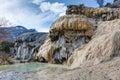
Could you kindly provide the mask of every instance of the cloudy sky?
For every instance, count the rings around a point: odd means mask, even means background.
[[[67,5],[72,4],[85,4],[86,6],[97,7],[98,7],[98,3],[97,5],[96,0],[0,0],[0,17],[4,17],[10,21],[11,22],[15,24],[24,26],[29,29],[31,28],[35,28],[37,31],[42,32],[48,32],[49,30],[49,28],[54,20],[55,20],[59,17],[63,15],[65,15],[66,7]],[[107,2],[113,2],[113,0],[105,0],[105,4]]]

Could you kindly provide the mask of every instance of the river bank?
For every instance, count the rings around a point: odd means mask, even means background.
[[[35,78],[39,78],[37,79],[35,79],[35,80],[39,80],[39,79],[42,80],[46,80],[47,77],[43,74],[41,75],[36,72],[41,72],[42,70],[51,69],[52,67],[56,68],[54,67],[59,68],[64,68],[68,69],[64,66],[62,65],[58,65],[46,63],[30,62],[32,63],[19,63],[11,65],[1,65],[0,68],[0,80],[34,80],[34,79]],[[33,75],[36,74],[35,76]],[[36,77],[37,76],[39,77]]]
[[[119,57],[115,57],[114,59],[107,61],[104,62],[96,65],[91,65],[90,63],[86,65],[86,64],[81,66],[78,68],[72,69],[68,69],[62,66],[56,65],[55,66],[53,65],[45,67],[43,69],[35,71],[31,71],[27,72],[12,70],[6,70],[0,71],[0,80],[120,80],[120,75],[119,77],[120,71],[120,59]]]

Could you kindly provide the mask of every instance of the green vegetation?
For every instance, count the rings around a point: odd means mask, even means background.
[[[0,46],[0,51],[2,51],[8,53],[10,52],[9,48],[10,46],[10,42],[6,41],[3,41]]]

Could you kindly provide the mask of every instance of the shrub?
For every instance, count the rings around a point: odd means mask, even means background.
[[[10,48],[11,43],[7,41],[3,41],[0,46],[0,51],[2,51],[8,53],[10,52],[9,46]]]

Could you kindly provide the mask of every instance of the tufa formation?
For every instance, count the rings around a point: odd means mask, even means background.
[[[42,46],[39,47],[38,53],[36,57],[39,61],[45,62],[66,64],[72,68],[74,68],[78,67],[82,64],[85,64],[89,62],[93,65],[97,64],[101,62],[108,61],[115,57],[115,56],[119,56],[119,50],[120,44],[119,46],[120,36],[120,29],[119,24],[120,26],[120,19],[119,21],[120,15],[120,9],[118,8],[112,8],[108,7],[96,8],[85,7],[84,5],[78,5],[80,6],[74,5],[69,5],[65,16],[61,17],[54,22],[51,27],[47,38],[44,42]]]

